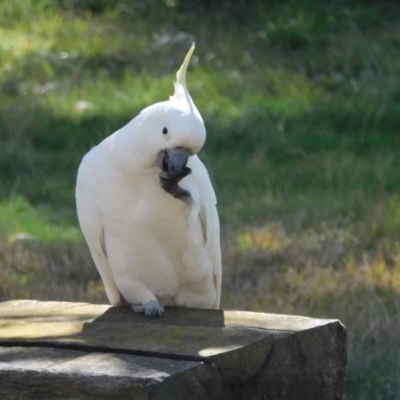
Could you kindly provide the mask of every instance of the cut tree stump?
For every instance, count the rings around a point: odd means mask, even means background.
[[[0,399],[180,399],[247,399],[331,400],[343,398],[346,360],[346,331],[338,320],[315,319],[304,317],[237,311],[209,310],[167,307],[161,318],[152,320],[140,314],[133,313],[129,307],[117,307],[79,303],[9,300],[0,302]]]

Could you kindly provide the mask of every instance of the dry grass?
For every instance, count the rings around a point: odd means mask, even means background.
[[[386,221],[373,214],[372,219],[355,227],[350,222],[338,221],[335,225],[323,223],[316,227],[301,228],[301,216],[294,216],[290,222],[270,222],[258,228],[251,227],[224,239],[224,262],[225,268],[223,298],[224,307],[267,312],[303,315],[322,318],[338,318],[345,324],[348,334],[348,369],[347,398],[364,399],[400,399],[399,373],[400,367],[400,248],[397,236],[381,230]],[[375,239],[371,239],[371,231],[381,232]]]
[[[0,297],[7,297],[15,299],[28,299],[88,302],[99,303],[106,303],[107,299],[103,286],[92,260],[89,252],[85,244],[63,242],[52,244],[43,244],[34,240],[23,239],[17,241],[11,245],[4,241],[0,245],[0,268],[3,272],[0,276]]]

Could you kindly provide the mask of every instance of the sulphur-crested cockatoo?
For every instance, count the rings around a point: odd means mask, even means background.
[[[216,197],[206,169],[197,154],[205,143],[206,133],[203,121],[187,89],[185,80],[187,68],[194,50],[193,44],[178,72],[174,95],[168,101],[157,103],[146,108],[125,126],[104,140],[86,154],[79,168],[76,191],[77,208],[80,225],[95,263],[103,281],[108,298],[113,305],[130,304],[135,312],[142,312],[151,317],[157,317],[163,313],[165,305],[204,308],[219,308],[221,281],[221,260],[219,238],[219,222],[216,207]]]

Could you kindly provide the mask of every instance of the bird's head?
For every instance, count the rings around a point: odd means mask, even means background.
[[[183,63],[176,75],[175,91],[168,101],[157,103],[146,108],[131,122],[134,123],[136,140],[135,146],[138,151],[141,150],[140,158],[147,167],[158,164],[162,168],[162,164],[167,162],[177,165],[171,165],[171,168],[178,168],[182,165],[186,165],[188,157],[199,152],[205,143],[206,133],[205,127],[201,116],[191,98],[186,86],[186,72],[195,47],[194,43],[185,58]]]

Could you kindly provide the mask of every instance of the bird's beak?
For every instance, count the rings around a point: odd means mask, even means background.
[[[177,148],[164,149],[159,152],[157,156],[156,161],[161,170],[168,173],[173,175],[177,174],[179,175],[186,166],[189,158],[192,154],[192,152],[189,148],[181,147],[175,147]]]

